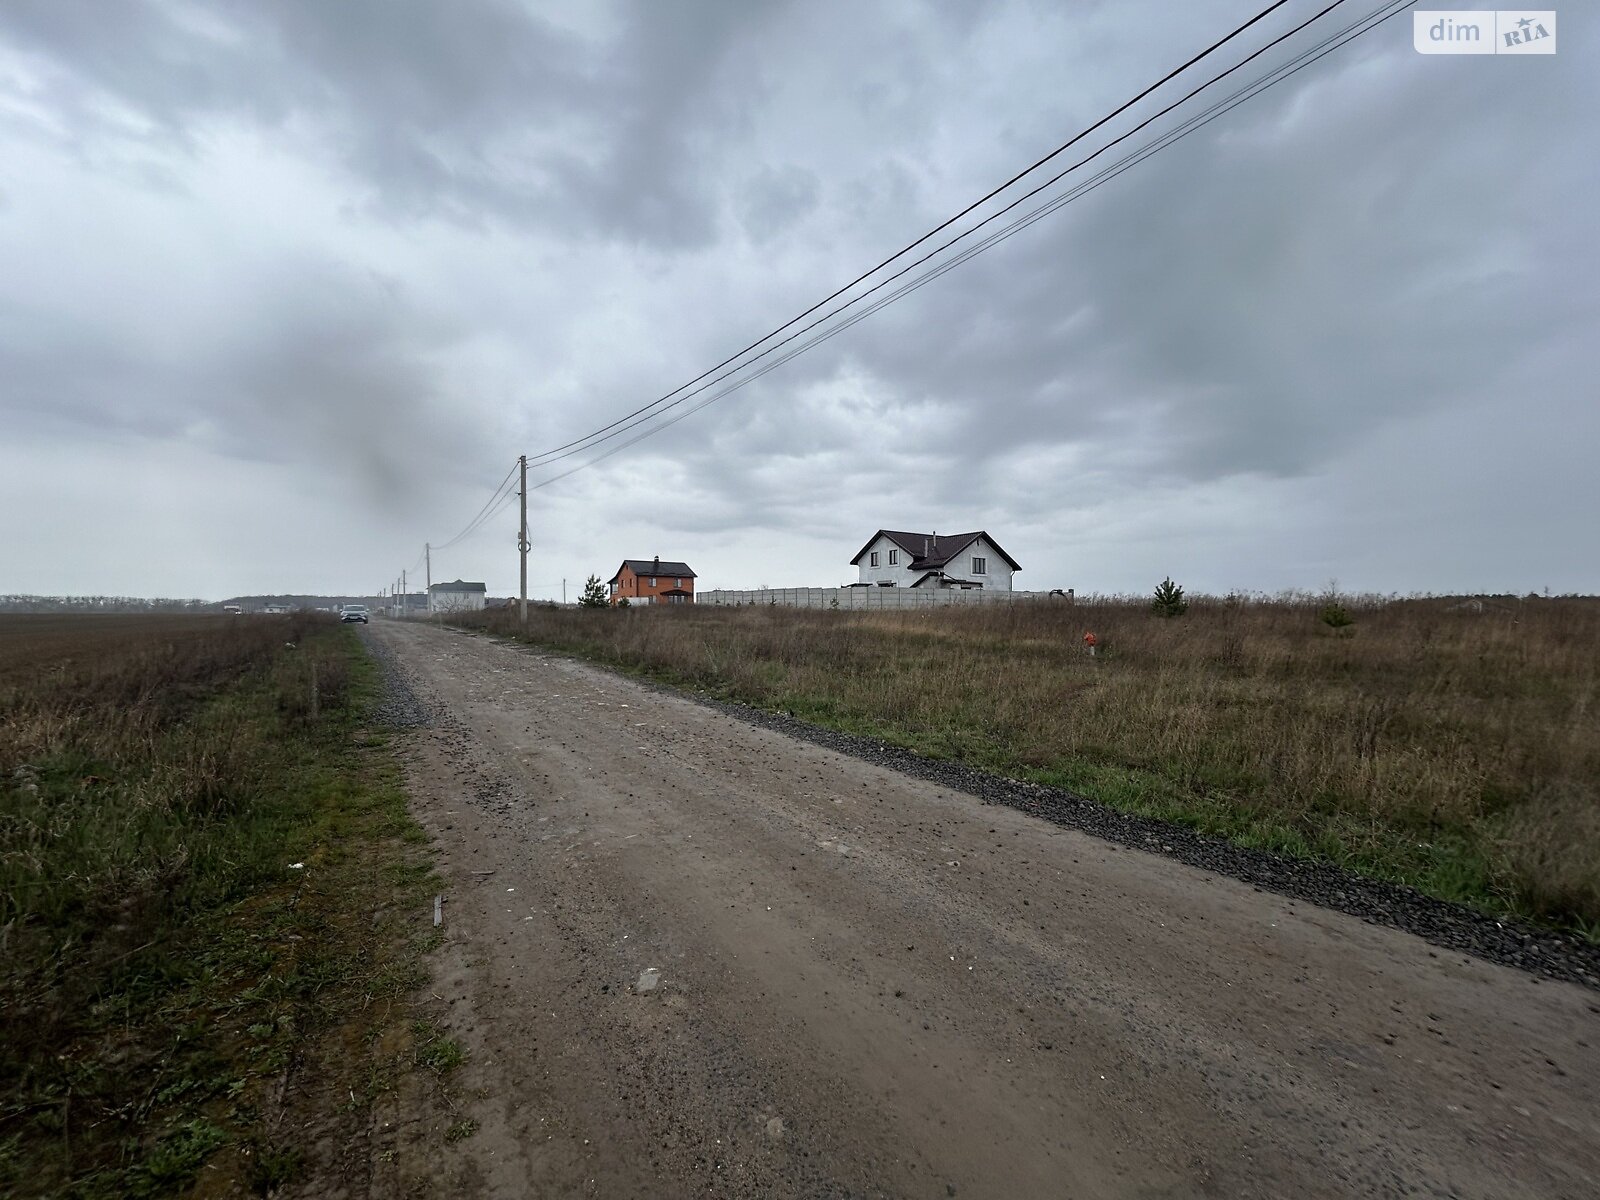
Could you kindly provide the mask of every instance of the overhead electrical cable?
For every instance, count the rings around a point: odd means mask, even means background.
[[[530,491],[540,489],[597,463],[681,421],[870,316],[1055,211],[1210,122],[1414,5],[1417,0],[1393,0],[1375,10],[1182,124],[1169,131],[1065,193],[1050,200],[943,263],[936,266],[833,327],[812,338],[754,372],[670,418],[650,425],[643,432],[568,470],[530,486]]]
[[[1346,0],[1332,0],[1324,8],[1222,72],[1213,77],[1090,154],[911,263],[749,359],[667,403],[663,397],[633,415],[607,425],[557,451],[547,452],[536,461],[530,457],[530,466],[546,466],[582,452],[647,423],[749,367],[916,269],[1038,194],[1127,139],[1290,38],[1343,4]],[[780,328],[786,329],[802,317]]]
[[[924,286],[1024,229],[1072,201],[1108,182],[1113,178],[1213,121],[1234,108],[1273,86],[1282,82],[1306,67],[1382,24],[1406,9],[1412,7],[1417,0],[1390,0],[1337,32],[1328,36],[1284,63],[1263,75],[1170,130],[1161,133],[1143,146],[1104,168],[1067,191],[1023,214],[978,242],[968,246],[955,256],[931,267],[916,278],[909,280],[889,294],[880,297],[864,309],[857,311],[831,328],[822,331],[764,365],[758,370],[701,399],[690,407],[664,420],[656,421],[652,424],[647,421],[637,422],[628,428],[637,428],[642,424],[649,424],[647,428],[623,442],[611,447],[595,457],[530,486],[529,491],[544,488],[598,463],[677,423],[783,365],[792,359],[854,326],[882,309]],[[433,548],[440,549],[452,546],[479,530],[507,507],[520,494],[515,487],[505,492],[506,486],[517,467],[514,463],[506,477],[473,519],[464,529],[448,542]],[[961,238],[955,238],[945,244],[894,277],[899,278],[948,248]],[[1083,163],[1078,163],[1062,172],[1046,183],[1034,189],[1020,199],[1025,200],[1056,182]],[[1316,15],[1292,30],[1288,36],[1303,29],[1312,22],[1338,6],[1337,2],[1327,6]],[[1260,50],[1216,78],[1222,78],[1260,55]],[[1126,139],[1126,133],[1083,161],[1087,162],[1112,146]],[[775,332],[780,332],[822,306],[819,304]],[[606,432],[629,418],[623,418],[595,432],[600,433]],[[829,320],[850,306],[844,305],[821,320]],[[989,223],[992,217],[965,232],[962,237]],[[588,449],[599,443],[591,438],[578,439],[579,443],[588,442]],[[1262,49],[1263,51],[1281,43],[1285,39],[1281,37]],[[917,245],[940,230],[936,229],[910,246]],[[744,367],[723,375],[723,380],[740,372]],[[1217,79],[1214,79],[1189,94],[1189,98]],[[718,369],[713,368],[693,382],[697,382]],[[1002,213],[1015,207],[1019,201],[1007,206]],[[1177,105],[1171,105],[1158,116],[1170,111]],[[808,329],[815,328],[818,323],[814,322]],[[1148,125],[1148,121],[1138,128],[1142,129]],[[1028,172],[1024,172],[1013,179],[1020,178]],[[1135,128],[1130,134],[1139,131]],[[939,229],[948,227],[947,223]],[[893,282],[892,278],[884,283]],[[623,433],[627,429],[617,431]],[[863,299],[865,295],[856,299]]]
[[[1285,5],[1289,0],[1276,0],[1254,16],[1050,152],[947,219],[793,318],[686,383],[596,431],[601,433],[643,414],[726,367],[804,319],[972,212],[1021,180],[1044,166],[1167,83],[1232,41]],[[590,434],[530,458],[529,466],[543,465],[544,461],[594,437]]]
[[[464,528],[448,541],[431,546],[434,551],[447,549],[457,544],[475,532],[489,518],[491,506],[501,499],[501,493],[511,482],[518,469],[519,464],[514,461],[506,474],[489,498]],[[516,494],[514,489],[510,494]]]

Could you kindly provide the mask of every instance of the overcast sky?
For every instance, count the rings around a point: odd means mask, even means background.
[[[686,382],[968,204],[1253,14],[1266,0],[1059,2],[657,0],[0,0],[0,592],[172,595],[376,591],[468,523],[519,455],[558,446]],[[1376,591],[1600,591],[1600,409],[1595,360],[1600,321],[1600,60],[1591,5],[1561,8],[1556,56],[1418,56],[1406,13],[861,324],[660,434],[531,494],[533,594],[551,596],[632,556],[687,559],[706,587],[829,585],[854,579],[848,560],[875,529],[988,530],[1023,567],[1019,588],[1145,593],[1167,573],[1195,591],[1340,587]],[[517,585],[514,503],[475,535],[434,556],[433,579],[473,578],[506,595]],[[1251,49],[1323,5],[1296,0],[1247,37]],[[1329,32],[1378,4],[1352,0],[1323,22]]]

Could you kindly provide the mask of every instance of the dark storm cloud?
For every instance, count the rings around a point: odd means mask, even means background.
[[[131,141],[192,148],[210,118],[240,119],[320,142],[363,183],[371,210],[399,218],[437,217],[472,224],[487,218],[673,246],[702,244],[711,236],[715,214],[703,173],[710,124],[732,119],[713,88],[722,54],[764,16],[767,5],[665,5],[640,2],[615,14],[620,34],[610,39],[561,28],[529,7],[499,0],[443,5],[424,0],[275,0],[269,3],[100,5],[73,0],[23,0],[0,8],[0,34],[46,63],[43,80],[27,98],[59,116],[62,136],[86,150],[99,143]],[[125,112],[106,112],[107,98]]]
[[[414,502],[449,464],[474,457],[469,413],[452,412],[442,361],[462,332],[421,309],[390,281],[321,264],[301,265],[265,284],[253,300],[253,316],[198,355],[193,409],[215,423],[218,448],[230,456],[267,458],[312,469],[339,470],[377,503]]]
[[[952,432],[964,468],[1043,444],[1125,437],[1125,416],[1141,412],[1159,431],[1157,466],[1170,477],[1200,481],[1246,472],[1290,476],[1311,472],[1387,423],[1459,402],[1513,371],[1520,356],[1596,306],[1597,238],[1578,218],[1578,199],[1600,185],[1595,159],[1570,146],[1526,136],[1529,112],[1593,111],[1600,89],[1576,54],[1545,71],[1485,71],[1482,62],[1419,60],[1407,49],[1373,52],[1363,64],[1332,61],[1143,164],[840,339],[847,355],[908,406],[908,425],[921,405],[956,406],[966,416]]]
[[[649,401],[797,313],[1112,107],[1248,14],[1242,4],[800,3],[333,0],[7,0],[0,11],[0,328],[0,442],[69,454],[91,443],[282,480],[283,495],[353,497],[369,532],[407,546],[459,530],[516,454],[560,444]],[[1456,462],[1494,463],[1518,521],[1555,530],[1540,495],[1595,490],[1564,458],[1531,450],[1587,425],[1587,336],[1600,308],[1600,249],[1580,199],[1600,191],[1594,33],[1574,16],[1551,59],[1421,58],[1399,19],[866,322],[667,430],[537,494],[558,525],[543,544],[589,544],[621,526],[671,533],[679,556],[740,541],[724,568],[804,583],[785,546],[840,542],[846,557],[877,525],[1026,530],[1030,571],[1050,537],[1088,517],[1156,562],[1172,521],[1250,564],[1261,535],[1295,540],[1294,570],[1322,570],[1349,546],[1398,545],[1365,527],[1382,504],[1305,520],[1322,491],[1361,486],[1378,446],[1409,491],[1459,495]],[[1496,426],[1515,425],[1520,458],[1496,459]],[[324,555],[342,570],[349,553],[330,533]]]
[[[253,281],[252,292],[234,296],[228,309],[189,326],[179,352],[163,352],[143,342],[137,327],[101,320],[64,320],[59,312],[0,303],[0,377],[5,383],[7,425],[14,435],[183,440],[231,458],[335,473],[377,504],[417,503],[428,487],[450,482],[451,464],[472,459],[481,442],[463,413],[452,412],[443,362],[463,332],[417,304],[391,281],[332,262],[283,262],[271,276]]]

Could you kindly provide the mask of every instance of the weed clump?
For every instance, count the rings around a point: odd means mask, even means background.
[[[1321,623],[1336,631],[1347,629],[1354,625],[1354,619],[1343,604],[1336,601],[1331,601],[1324,606],[1318,616]]]

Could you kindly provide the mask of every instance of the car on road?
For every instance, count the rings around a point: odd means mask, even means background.
[[[341,622],[354,622],[369,623],[369,611],[366,605],[349,604],[342,607],[340,614]]]

